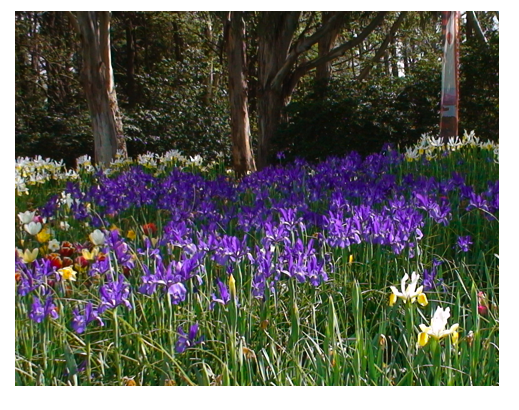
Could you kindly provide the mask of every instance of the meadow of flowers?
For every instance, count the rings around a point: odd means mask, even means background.
[[[498,145],[480,142],[472,132],[443,145],[429,135],[404,153],[390,147],[364,159],[355,153],[314,164],[299,161],[271,167],[236,181],[220,164],[205,164],[201,157],[187,158],[174,151],[162,156],[147,154],[134,160],[117,158],[107,170],[94,167],[88,157],[79,158],[76,170],[66,170],[63,164],[40,158],[18,158],[15,165],[15,385],[499,385],[499,182]]]

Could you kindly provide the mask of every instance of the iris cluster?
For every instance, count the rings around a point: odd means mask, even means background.
[[[91,321],[103,325],[100,315],[121,305],[131,310],[131,292],[151,296],[155,294],[170,298],[172,304],[182,304],[190,293],[205,283],[208,265],[221,267],[207,286],[212,286],[210,308],[229,303],[228,277],[241,265],[248,264],[252,296],[261,300],[269,292],[278,292],[281,281],[292,281],[301,285],[318,286],[327,281],[334,268],[330,252],[335,248],[347,248],[364,243],[380,246],[396,254],[407,252],[413,256],[428,224],[450,225],[453,215],[453,199],[468,212],[479,210],[490,218],[499,210],[498,181],[489,182],[486,190],[477,193],[458,173],[444,180],[410,174],[397,177],[393,170],[404,161],[404,156],[390,150],[363,159],[356,152],[342,158],[331,158],[316,165],[300,160],[284,167],[274,166],[247,176],[238,182],[220,176],[212,179],[174,168],[169,174],[152,175],[142,164],[108,175],[99,170],[95,175],[96,183],[86,187],[70,181],[63,194],[67,201],[54,197],[43,208],[46,218],[59,218],[65,206],[72,217],[100,229],[111,226],[116,215],[123,218],[139,214],[141,209],[152,209],[162,214],[161,228],[153,241],[147,236],[138,249],[117,229],[105,230],[105,241],[100,250],[101,255],[88,266],[88,277],[101,277],[98,306],[89,303],[73,311],[73,328],[80,334]],[[22,296],[39,291],[38,299],[34,299],[31,318],[38,322],[43,317],[57,315],[52,299],[38,289],[49,287],[49,280],[62,281],[47,260],[41,258],[29,265],[17,258],[16,267],[21,277],[17,291]],[[184,338],[178,351],[195,342],[193,328],[188,335],[179,330]],[[456,245],[464,252],[468,250],[469,240],[461,237]],[[431,288],[439,285],[433,269],[428,275]],[[42,302],[39,297],[43,295],[48,298]]]

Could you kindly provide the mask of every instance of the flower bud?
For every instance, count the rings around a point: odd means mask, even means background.
[[[228,281],[230,294],[232,299],[236,300],[236,283],[234,278],[232,274],[230,274],[229,279]]]

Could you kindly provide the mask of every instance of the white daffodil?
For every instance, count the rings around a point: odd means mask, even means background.
[[[433,138],[435,137],[429,136],[428,137],[428,142],[431,147],[441,147],[444,145],[443,142],[443,138],[441,137]]]
[[[58,240],[54,239],[53,239],[48,242],[48,249],[52,252],[57,252],[60,248],[60,243]]]
[[[426,345],[430,337],[439,340],[449,335],[452,337],[453,343],[456,343],[458,339],[458,334],[457,330],[460,325],[457,323],[453,325],[448,329],[446,329],[447,321],[450,316],[450,309],[448,306],[445,310],[439,306],[431,319],[431,326],[426,326],[423,324],[419,325],[421,332],[418,337],[417,346],[422,347]]]
[[[104,244],[105,240],[105,236],[103,232],[101,230],[97,229],[93,231],[89,236],[90,241],[96,246],[100,246]]]
[[[405,302],[413,303],[417,300],[420,305],[425,306],[429,303],[426,296],[423,292],[423,285],[417,288],[417,284],[419,279],[419,275],[415,272],[413,272],[411,278],[411,282],[406,288],[406,283],[410,276],[406,273],[401,281],[401,292],[394,286],[390,286],[392,293],[390,296],[389,305],[393,306],[395,302],[396,304],[397,298],[401,298]]]
[[[463,144],[458,135],[455,137],[449,137],[447,145],[448,145],[449,149],[450,149],[453,151],[461,147]]]

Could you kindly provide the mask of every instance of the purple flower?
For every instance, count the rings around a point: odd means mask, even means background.
[[[188,334],[185,333],[181,326],[177,330],[179,334],[179,337],[175,345],[175,351],[180,354],[183,353],[186,349],[194,346],[201,343],[204,339],[203,336],[196,340],[196,336],[198,329],[198,323],[194,323],[190,328]]]
[[[176,305],[184,301],[186,297],[187,291],[185,287],[182,282],[172,283],[168,288],[168,292],[171,298],[171,302]]]
[[[128,299],[130,291],[130,287],[128,283],[124,281],[122,274],[117,281],[109,279],[107,283],[100,287],[99,291],[101,299],[101,303],[98,310],[100,314],[108,309],[112,309],[122,304],[124,304],[128,309],[132,309],[132,306]],[[111,275],[106,277],[109,278]]]
[[[440,277],[435,281],[437,274],[437,266],[442,263],[436,260],[433,260],[433,267],[429,270],[424,268],[423,275],[424,279],[423,280],[424,291],[430,291],[434,290],[441,285],[443,291],[445,291],[445,286],[442,279]]]
[[[72,327],[76,333],[81,334],[86,330],[87,325],[93,321],[97,320],[100,326],[104,326],[104,323],[98,315],[98,310],[94,308],[91,302],[88,302],[85,307],[84,312],[80,313],[78,308],[74,308],[73,312]]]
[[[457,251],[462,252],[468,252],[469,250],[469,246],[473,243],[470,236],[459,236],[457,242],[457,246],[459,250]]]
[[[41,323],[49,315],[52,319],[56,319],[59,317],[58,310],[51,296],[47,297],[43,305],[38,297],[33,296],[33,302],[31,306],[31,309],[28,315],[30,319],[37,323]]]
[[[221,279],[216,279],[216,283],[218,288],[218,296],[214,293],[212,293],[212,301],[210,305],[210,309],[211,311],[216,303],[220,304],[224,306],[228,304],[230,302],[231,298],[229,290],[225,284],[225,283],[220,280]]]

